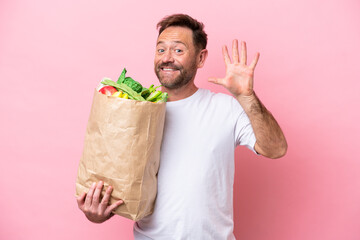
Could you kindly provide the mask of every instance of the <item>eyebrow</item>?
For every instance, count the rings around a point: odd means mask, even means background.
[[[172,43],[183,44],[186,48],[187,46],[184,42],[178,41],[173,41]],[[158,40],[157,45],[165,43],[164,41],[159,41]]]

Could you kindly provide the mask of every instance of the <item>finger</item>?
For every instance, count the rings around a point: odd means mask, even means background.
[[[90,188],[86,196],[85,202],[85,206],[88,207],[90,207],[92,203],[93,194],[95,186],[96,186],[96,182],[94,182]]]
[[[111,194],[113,190],[112,186],[109,186],[106,190],[106,191],[100,205],[101,211],[103,211],[104,212],[108,205],[111,195]]]
[[[261,53],[257,52],[254,59],[250,65],[249,67],[252,69],[255,69],[256,66],[260,56],[260,54]]]
[[[245,41],[241,41],[241,58],[240,62],[241,64],[246,65],[247,61],[247,54],[246,43]]]
[[[208,78],[208,81],[216,84],[223,85],[223,81],[225,81],[221,78],[216,78],[210,77],[212,78]]]
[[[96,207],[97,207],[100,201],[100,196],[103,186],[103,181],[99,181],[97,185],[96,186],[95,191],[93,197],[92,204]]]
[[[85,192],[83,193],[78,197],[77,198],[77,203],[79,208],[82,209],[83,204],[84,206],[86,194]]]
[[[123,200],[120,200],[111,205],[107,207],[106,212],[105,210],[105,215],[108,216],[113,212],[111,211],[113,211],[122,204],[123,204]]]
[[[234,39],[232,45],[233,62],[234,63],[239,63],[239,57],[238,44],[238,40],[236,39]]]
[[[222,51],[224,59],[225,64],[227,65],[231,63],[230,56],[229,58],[228,50],[226,46],[223,46]]]

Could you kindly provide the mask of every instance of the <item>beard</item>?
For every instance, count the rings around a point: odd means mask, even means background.
[[[188,84],[194,77],[195,75],[197,70],[195,62],[194,61],[189,69],[186,69],[181,66],[178,66],[174,64],[170,63],[165,63],[155,66],[155,72],[162,86],[169,89],[177,89]],[[181,73],[176,77],[172,79],[170,79],[166,77],[161,76],[161,69],[167,67],[172,68]]]

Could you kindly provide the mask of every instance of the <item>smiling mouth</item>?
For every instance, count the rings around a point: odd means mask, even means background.
[[[160,69],[163,71],[172,72],[172,71],[176,71],[179,69],[171,68],[161,67]]]

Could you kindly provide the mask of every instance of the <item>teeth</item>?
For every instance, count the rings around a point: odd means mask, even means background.
[[[174,71],[176,69],[167,68],[163,68],[163,70],[168,71]]]

